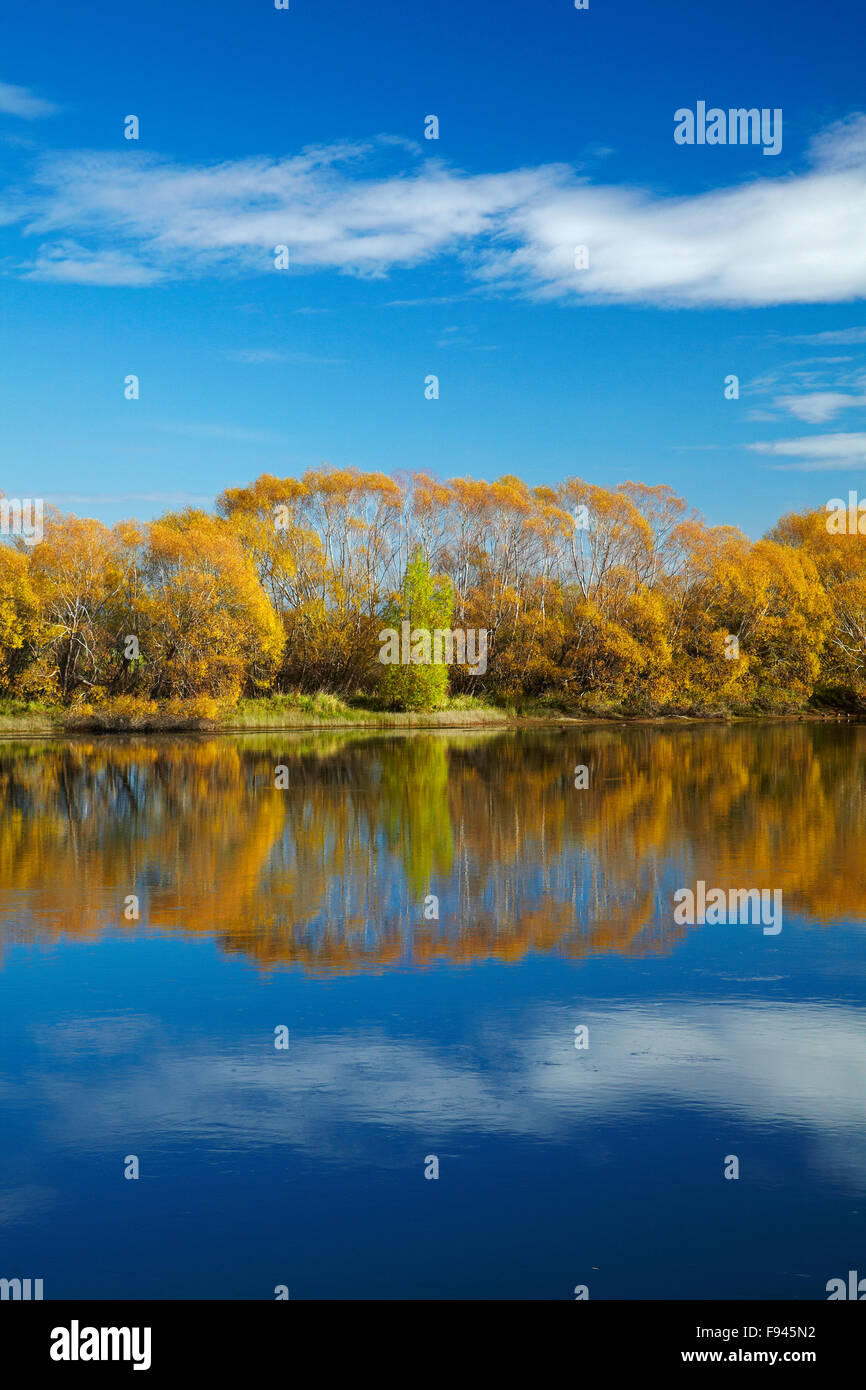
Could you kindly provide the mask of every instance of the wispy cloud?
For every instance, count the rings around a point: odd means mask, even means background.
[[[422,307],[446,305],[451,305],[458,302],[462,302],[478,296],[480,291],[476,290],[471,293],[399,299],[387,301],[385,307],[395,307],[399,308],[410,307]]]
[[[851,327],[846,329],[830,330],[814,334],[794,335],[787,337],[784,341],[795,343],[823,345],[837,345],[844,346],[849,345],[866,344],[866,327]]]
[[[342,365],[346,359],[317,355],[306,352],[275,350],[277,349],[231,349],[224,354],[229,360],[251,365],[284,363],[290,365],[308,365],[313,366]]]
[[[130,253],[108,249],[90,250],[70,241],[60,241],[53,245],[43,245],[34,261],[22,263],[20,270],[23,278],[51,282],[87,285],[140,287],[154,284],[165,277],[160,270],[137,259]]]
[[[776,399],[775,404],[797,418],[815,424],[825,423],[833,419],[842,411],[866,406],[866,395],[853,395],[832,391],[807,393],[803,395],[783,396]]]
[[[748,418],[753,420],[778,418],[780,412],[813,424],[825,424],[844,412],[866,407],[866,368],[852,356],[824,356],[786,362],[747,383],[744,392],[751,399],[764,397],[763,404],[750,410]]]
[[[0,82],[0,112],[28,120],[38,119],[56,114],[61,108],[50,102],[38,97],[25,87]]]
[[[235,350],[227,350],[224,355],[229,360],[251,365],[280,362],[285,360],[283,353],[277,350],[267,349],[239,349]]]
[[[498,346],[479,343],[476,336],[477,330],[475,325],[448,325],[441,330],[436,343],[437,349],[445,349],[458,348],[481,352],[498,351]]]
[[[768,456],[790,458],[795,462],[772,465],[779,469],[798,471],[821,471],[858,469],[866,466],[866,433],[836,433],[768,442],[753,443],[747,446],[750,450]]]
[[[292,273],[332,270],[359,277],[377,277],[448,254],[456,256],[471,284],[489,291],[547,299],[595,300],[692,307],[837,302],[866,297],[866,116],[858,115],[833,126],[814,141],[802,173],[760,176],[734,186],[686,197],[594,181],[561,164],[490,174],[467,174],[430,158],[417,162],[409,142],[345,144],[305,151],[287,159],[251,158],[201,166],[181,165],[142,153],[65,153],[46,158],[12,204],[26,237],[43,238],[42,247],[22,271],[32,278],[131,286],[206,275]],[[293,270],[273,270],[274,246],[289,246]],[[589,247],[589,268],[574,269],[576,245]]]

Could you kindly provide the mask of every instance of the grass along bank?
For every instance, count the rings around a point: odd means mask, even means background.
[[[373,699],[359,697],[349,700],[324,692],[310,694],[289,694],[240,700],[236,711],[220,721],[220,728],[251,730],[272,728],[345,727],[457,727],[506,722],[509,718],[509,712],[468,696],[457,696],[449,700],[444,708],[430,711],[398,712],[377,708]]]
[[[0,736],[109,732],[253,731],[271,729],[344,728],[453,728],[506,723],[511,716],[507,709],[495,708],[470,696],[455,696],[444,708],[432,711],[402,712],[378,709],[372,699],[360,697],[347,700],[327,692],[281,694],[240,700],[234,709],[210,700],[155,702],[121,698],[92,705],[84,704],[71,707],[8,699],[0,701]]]
[[[322,691],[313,693],[298,692],[241,699],[234,708],[209,700],[154,702],[120,698],[93,705],[62,706],[14,699],[0,700],[0,736],[133,732],[251,732],[274,729],[428,729],[570,722],[653,722],[757,719],[862,720],[866,711],[825,697],[802,704],[768,707],[685,703],[661,707],[648,702],[624,702],[599,699],[566,702],[553,694],[497,706],[472,696],[460,695],[450,698],[442,709],[406,712],[381,709],[373,698],[360,695],[346,698]]]

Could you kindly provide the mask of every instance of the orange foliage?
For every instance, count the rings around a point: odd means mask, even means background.
[[[216,516],[192,509],[140,526],[129,521],[109,529],[96,521],[51,513],[40,545],[0,548],[0,687],[3,692],[94,704],[122,695],[148,700],[208,698],[224,702],[271,688],[374,694],[380,674],[378,634],[394,594],[401,592],[411,557],[417,554],[452,587],[454,626],[488,631],[487,672],[450,667],[451,692],[514,700],[545,695],[587,710],[682,711],[795,708],[824,690],[866,702],[866,538],[828,535],[822,512],[785,518],[767,538],[754,543],[733,527],[708,527],[670,488],[629,481],[608,489],[573,477],[554,487],[531,487],[511,474],[492,482],[406,473],[396,477],[323,466],[295,479],[263,475],[246,487],[227,489],[218,499]],[[129,637],[137,639],[139,655],[129,656]]]

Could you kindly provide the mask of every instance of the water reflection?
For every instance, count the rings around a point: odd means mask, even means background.
[[[349,1130],[354,1153],[380,1150],[382,1129],[392,1131],[391,1157],[395,1135],[452,1137],[480,1133],[552,1139],[578,1122],[595,1126],[628,1114],[632,1122],[674,1105],[735,1117],[744,1126],[773,1122],[805,1128],[855,1186],[861,1186],[866,1154],[866,1100],[862,1012],[839,1004],[727,1003],[584,1008],[580,1015],[592,1035],[592,1058],[576,1058],[572,1042],[574,1010],[547,1003],[524,1012],[516,1035],[498,1023],[473,1038],[470,1056],[421,1030],[397,1037],[372,1026],[295,1038],[290,1066],[262,1046],[261,1031],[226,1040],[213,1036],[179,1046],[153,1016],[80,1019],[41,1030],[39,1078],[30,1078],[66,1145],[99,1154],[123,1144],[123,1135],[200,1142],[217,1135],[222,1143],[253,1148],[286,1142],[323,1158],[344,1154]]]
[[[0,939],[7,947],[0,975],[0,1275],[44,1277],[48,1298],[269,1298],[281,1282],[298,1298],[568,1298],[585,1281],[593,1298],[824,1298],[826,1281],[861,1265],[866,1233],[866,1066],[863,1045],[865,878],[861,870],[866,730],[780,724],[386,736],[321,735],[0,744]],[[717,886],[782,888],[786,923],[777,938],[748,927],[675,927],[672,890],[700,878]],[[425,1154],[440,1157],[442,1181],[423,1180]],[[126,1154],[141,1157],[141,1181],[123,1181]],[[741,1180],[723,1180],[725,1155],[741,1157]],[[290,1050],[274,1049],[275,1025],[291,1029]],[[574,788],[575,765],[590,767],[589,789]],[[575,1025],[589,1028],[589,1050],[574,1048]],[[140,921],[124,919],[124,901],[139,897]],[[439,897],[439,919],[423,916],[428,895]],[[275,788],[276,766],[288,767],[288,788]]]
[[[293,963],[318,973],[493,959],[516,961],[531,952],[556,952],[575,959],[601,954],[639,956],[670,952],[693,928],[673,925],[672,888],[702,879],[718,887],[782,888],[786,912],[814,925],[866,917],[866,877],[862,872],[862,828],[866,806],[866,729],[777,723],[768,726],[551,729],[530,734],[418,734],[408,737],[290,736],[5,744],[0,747],[0,880],[5,888],[3,937],[20,941],[125,930],[124,901],[136,894],[143,926],[161,931],[216,935],[224,951],[244,953],[266,967]],[[590,768],[590,788],[575,789],[572,769],[579,763]],[[439,899],[439,918],[425,917],[424,900],[431,893]],[[275,766],[288,767],[289,787],[275,787]]]

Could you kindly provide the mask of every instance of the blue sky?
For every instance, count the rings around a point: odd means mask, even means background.
[[[608,485],[627,478],[671,484],[714,523],[735,523],[757,536],[787,509],[818,505],[861,485],[866,449],[866,109],[862,59],[866,22],[860,5],[643,3],[594,0],[581,12],[568,0],[353,4],[298,0],[279,12],[269,0],[155,1],[139,7],[48,1],[7,18],[0,72],[0,450],[0,489],[113,521],[211,497],[264,471],[292,476],[318,464],[487,477],[513,472],[535,484],[573,475]],[[783,111],[783,149],[768,157],[759,145],[677,145],[673,113],[702,101],[725,110],[739,106]],[[273,247],[290,246],[290,270],[274,270]],[[124,400],[126,374],[140,376],[141,399]],[[124,139],[126,115],[140,117],[140,140]],[[574,270],[574,245],[589,246],[589,268]],[[728,373],[740,377],[740,399],[723,398]],[[440,399],[425,400],[424,377],[439,376]],[[427,115],[439,116],[439,141],[423,138]]]

